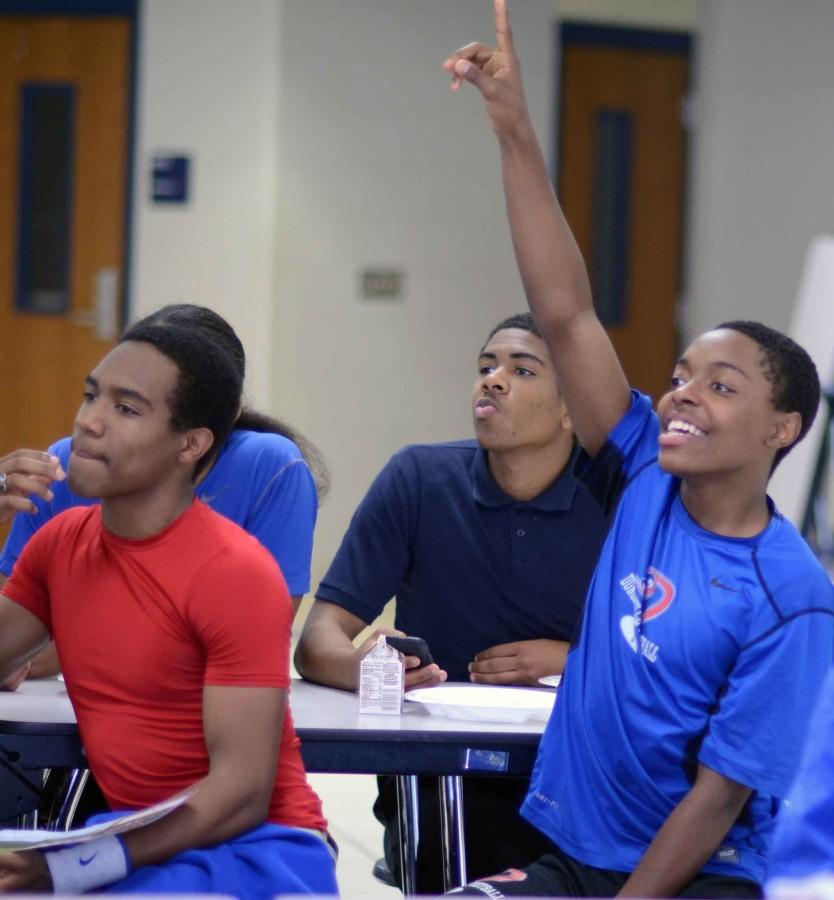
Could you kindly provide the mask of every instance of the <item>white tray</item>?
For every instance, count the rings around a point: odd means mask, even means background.
[[[405,693],[405,700],[422,705],[431,714],[461,720],[508,723],[520,723],[532,720],[547,721],[555,699],[555,691],[524,687],[481,685],[439,685],[434,687],[411,690]]]

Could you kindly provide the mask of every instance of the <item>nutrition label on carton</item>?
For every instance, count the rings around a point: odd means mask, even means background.
[[[403,655],[386,643],[383,635],[363,659],[360,666],[359,701],[359,713],[366,714],[401,715],[402,705],[404,685],[404,666]]]

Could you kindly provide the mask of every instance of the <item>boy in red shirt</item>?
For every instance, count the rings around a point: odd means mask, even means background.
[[[113,809],[143,808],[196,783],[198,789],[184,805],[165,818],[124,835],[49,853],[34,851],[4,855],[0,863],[0,890],[75,893],[111,885],[117,893],[222,893],[265,898],[280,893],[336,893],[334,868],[319,800],[308,785],[287,704],[288,658],[292,608],[278,565],[255,539],[193,498],[193,481],[213,446],[222,444],[237,417],[241,382],[231,358],[186,329],[138,323],[89,375],[75,427],[69,470],[70,488],[79,495],[101,497],[101,506],[72,509],[52,520],[31,540],[0,596],[0,677],[20,667],[52,637],[56,645],[90,765]]]

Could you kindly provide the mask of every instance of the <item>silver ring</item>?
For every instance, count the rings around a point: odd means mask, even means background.
[[[0,495],[7,493],[7,473],[0,473]]]

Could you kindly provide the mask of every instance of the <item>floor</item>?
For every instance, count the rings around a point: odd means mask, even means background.
[[[325,814],[330,824],[330,830],[339,847],[339,858],[337,866],[337,879],[343,896],[367,898],[386,897],[390,899],[402,896],[398,890],[380,883],[371,874],[373,864],[382,854],[382,827],[373,817],[371,809],[376,793],[376,782],[374,776],[309,774],[309,781],[322,799]]]

